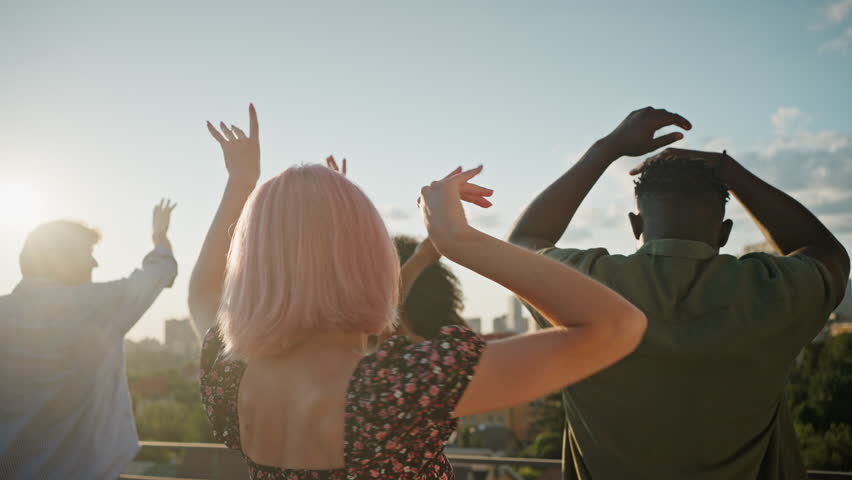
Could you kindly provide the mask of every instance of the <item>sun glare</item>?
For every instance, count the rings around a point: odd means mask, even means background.
[[[43,208],[43,199],[41,194],[34,184],[24,179],[13,178],[11,179],[0,179],[0,223],[7,229],[13,231],[21,231],[30,229],[42,220]]]

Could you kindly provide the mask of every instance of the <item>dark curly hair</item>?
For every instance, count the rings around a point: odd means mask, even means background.
[[[636,197],[640,199],[650,197],[673,196],[684,198],[695,198],[709,194],[718,196],[723,205],[729,200],[728,186],[719,180],[714,169],[701,160],[679,158],[675,156],[655,158],[646,164],[642,173],[638,179],[634,181]]]
[[[442,327],[450,325],[467,325],[459,313],[464,309],[463,297],[459,280],[448,267],[440,263],[436,263],[426,268],[415,281],[405,301],[400,307],[400,316],[406,327],[413,333],[428,340],[436,337]],[[420,242],[411,236],[399,235],[393,239],[398,252],[401,264],[405,263],[412,255]]]

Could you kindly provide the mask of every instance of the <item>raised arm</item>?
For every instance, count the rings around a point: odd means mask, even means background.
[[[434,246],[428,237],[417,246],[414,252],[405,263],[401,266],[400,275],[400,283],[399,304],[403,305],[417,279],[426,268],[440,261],[441,255]]]
[[[535,198],[517,221],[508,237],[508,241],[533,251],[552,246],[561,238],[580,205],[596,182],[611,164],[622,156],[639,156],[661,148],[683,138],[683,134],[676,131],[654,139],[655,131],[674,124],[686,130],[691,129],[691,124],[681,116],[664,110],[648,107],[630,113],[613,132],[595,143],[576,164]]]
[[[417,247],[409,259],[401,266],[400,275],[400,283],[399,304],[403,305],[417,279],[426,268],[438,262],[442,256],[427,236]],[[484,208],[489,208],[492,204],[486,197],[493,195],[493,190],[481,187],[474,188],[471,184],[461,198],[467,202],[476,204]],[[347,159],[343,158],[340,167],[334,157],[330,155],[326,159],[326,165],[332,170],[346,176],[347,172]],[[461,173],[461,167],[457,167],[446,178]]]
[[[127,277],[113,281],[93,283],[81,286],[74,294],[89,311],[85,316],[92,319],[99,328],[103,328],[110,332],[110,338],[121,338],[136,324],[157,298],[164,288],[171,287],[177,274],[177,266],[168,237],[171,213],[177,205],[168,200],[163,199],[153,208],[152,223],[152,237],[154,249],[144,257],[141,267],[136,269]]]
[[[780,255],[800,254],[815,258],[825,265],[831,273],[837,302],[842,300],[850,274],[850,261],[846,250],[825,225],[805,207],[791,196],[765,182],[725,153],[707,152],[672,148],[664,151],[659,155],[675,155],[682,158],[690,158],[702,160],[715,168],[720,180],[728,185],[730,191],[743,206],[761,230],[767,240]],[[653,159],[652,157],[630,172],[634,175],[641,173],[645,164]]]
[[[249,196],[253,190],[259,177],[260,163],[259,133],[257,116],[254,106],[249,105],[250,131],[248,136],[236,126],[227,127],[224,123],[220,123],[221,134],[209,121],[206,125],[211,134],[221,145],[228,174],[228,180],[217,211],[209,229],[190,279],[188,300],[190,313],[198,336],[202,339],[206,331],[214,324],[221,296],[224,279],[227,255],[230,248],[231,236],[230,227],[236,223]]]
[[[646,320],[642,312],[610,289],[570,268],[547,258],[489,236],[468,226],[460,201],[460,195],[467,187],[466,182],[481,171],[481,167],[443,180],[423,188],[419,202],[432,240],[440,252],[450,259],[508,288],[543,314],[556,327],[550,329],[505,340],[488,343],[471,382],[454,411],[455,417],[498,409],[532,400],[586,377],[614,363],[635,349],[644,333]]]

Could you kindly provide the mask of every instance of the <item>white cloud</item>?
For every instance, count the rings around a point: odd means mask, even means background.
[[[817,132],[803,131],[788,135],[783,135],[773,138],[768,146],[764,149],[763,153],[770,155],[774,155],[780,152],[789,151],[822,151],[832,153],[839,151],[850,145],[850,135],[841,134],[833,131],[825,131]]]
[[[839,36],[829,41],[822,44],[819,49],[822,52],[836,52],[844,55],[848,53],[850,43],[852,43],[852,26],[850,26]]]
[[[796,120],[802,116],[802,112],[796,107],[785,107],[781,106],[771,117],[771,122],[775,130],[776,134],[782,134],[786,132]]]
[[[615,202],[611,202],[604,209],[584,202],[578,210],[571,222],[570,228],[586,229],[603,228],[611,228],[618,225],[624,220],[625,212],[625,205]]]
[[[846,234],[852,232],[852,167],[852,133],[840,133],[832,131],[812,131],[802,126],[791,128],[795,120],[803,116],[802,112],[795,108],[787,107],[778,110],[771,118],[776,134],[764,148],[742,155],[742,161],[757,174],[780,189],[789,193],[819,216],[832,231],[838,234]]]
[[[850,145],[850,136],[828,130],[815,132],[806,129],[807,118],[797,107],[780,107],[770,117],[774,132],[774,136],[763,150],[763,154],[771,156],[783,151],[825,151],[834,153]]]
[[[830,5],[826,8],[825,13],[827,20],[832,23],[839,23],[843,21],[852,10],[852,0],[840,0]]]
[[[469,220],[470,224],[477,228],[485,230],[491,230],[496,228],[502,226],[502,218],[499,213],[490,211],[483,211],[475,210],[469,214]]]
[[[412,217],[412,213],[407,210],[394,205],[388,205],[390,206],[385,206],[380,209],[380,213],[383,218],[387,221],[401,221],[410,219]],[[413,207],[411,210],[414,211]]]

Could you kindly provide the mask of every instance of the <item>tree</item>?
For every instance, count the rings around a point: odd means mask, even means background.
[[[562,456],[563,435],[565,419],[561,392],[555,392],[534,402],[530,414],[530,421],[534,430],[538,432],[532,444],[527,447],[522,453],[523,457],[560,459]]]
[[[791,374],[788,390],[788,400],[806,466],[810,469],[837,470],[852,470],[852,333],[829,337],[825,342],[809,344],[802,352]]]

